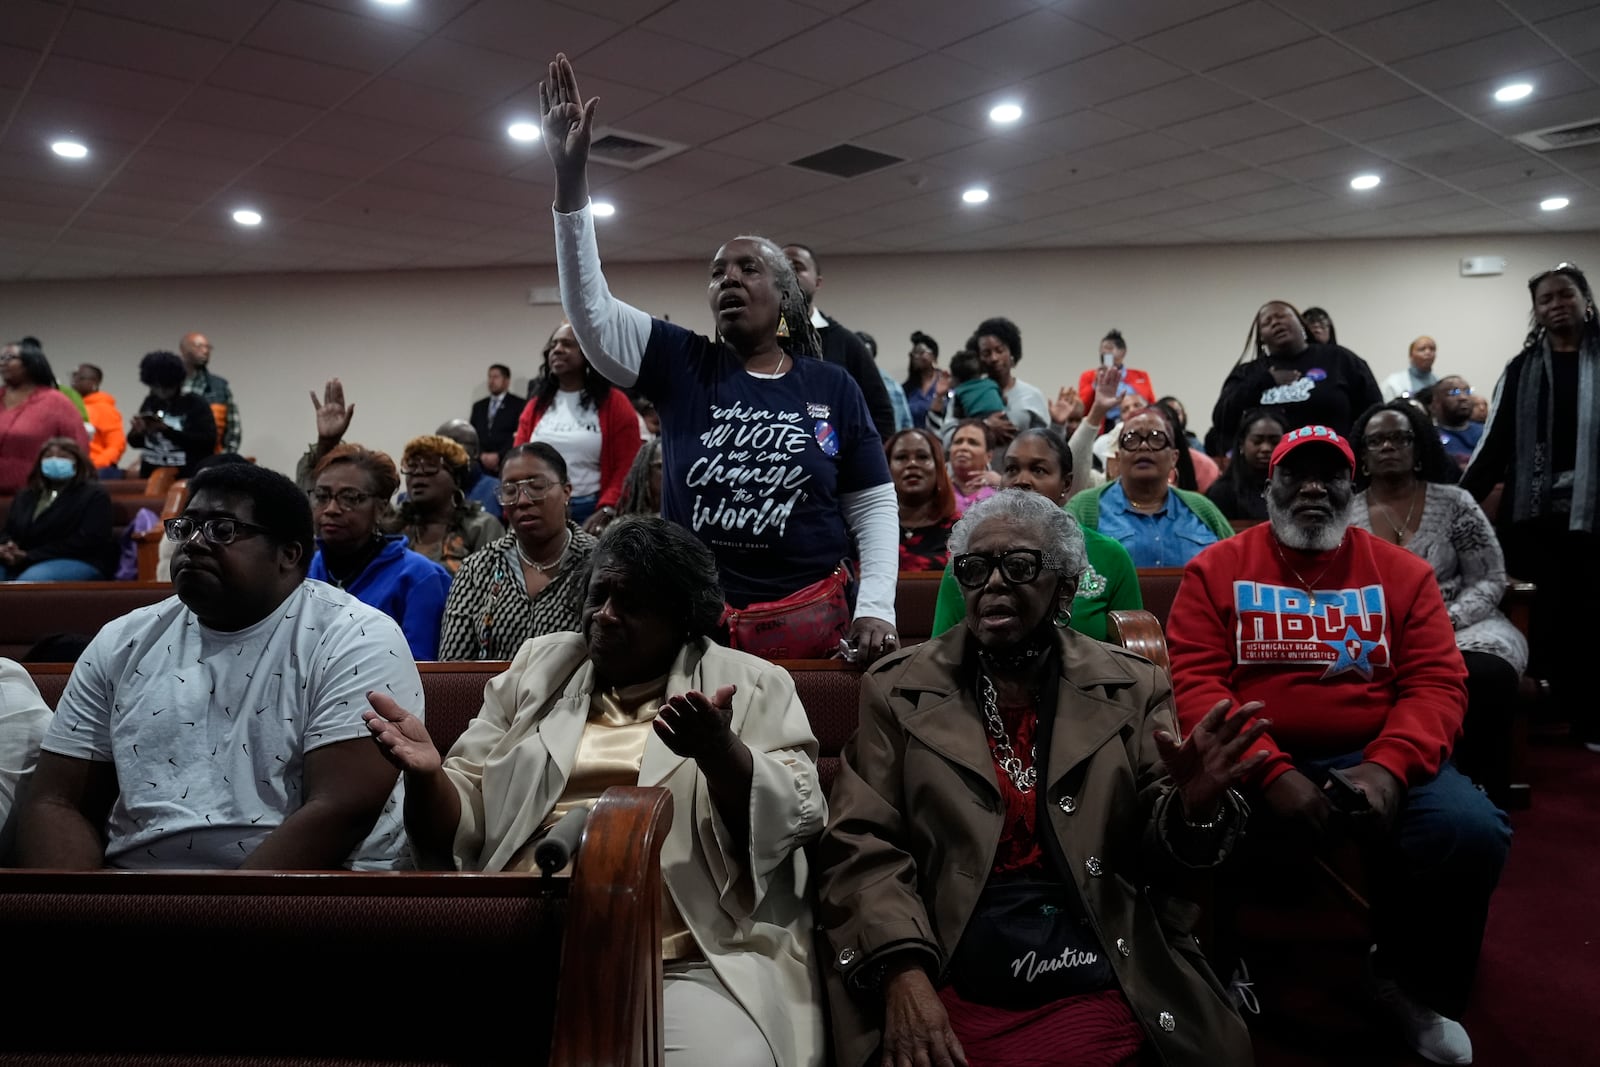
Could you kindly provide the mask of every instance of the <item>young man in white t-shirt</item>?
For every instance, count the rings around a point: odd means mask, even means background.
[[[146,868],[383,869],[406,864],[398,775],[372,742],[361,717],[371,690],[422,701],[420,678],[402,632],[392,619],[326,584],[304,579],[314,545],[308,499],[288,478],[249,463],[210,467],[193,478],[184,516],[170,521],[176,596],[108,623],[79,660],[42,747],[31,796],[20,817],[18,851],[22,866],[76,869],[111,867]]]

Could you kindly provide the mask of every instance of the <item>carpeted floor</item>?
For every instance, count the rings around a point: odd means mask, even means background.
[[[1534,745],[1529,753],[1534,805],[1513,815],[1514,839],[1510,859],[1493,902],[1474,999],[1464,1021],[1474,1042],[1476,1067],[1573,1067],[1600,1063],[1600,865],[1600,756],[1566,745]],[[1286,943],[1250,961],[1265,1010],[1260,1018],[1251,1017],[1260,1067],[1301,1067],[1312,1064],[1410,1065],[1425,1062],[1397,1048],[1394,1038],[1373,1024],[1360,995],[1363,951],[1358,924],[1335,921],[1313,942]],[[1326,974],[1327,982],[1305,983],[1306,973]]]

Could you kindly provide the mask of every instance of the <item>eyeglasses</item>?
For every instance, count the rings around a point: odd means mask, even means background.
[[[1128,431],[1122,434],[1119,439],[1119,445],[1123,450],[1130,451],[1145,449],[1160,451],[1170,446],[1170,439],[1166,431]]]
[[[1551,268],[1534,275],[1529,281],[1530,288],[1536,286],[1539,282],[1552,275],[1572,271],[1581,271],[1576,264],[1566,261],[1561,261]]]
[[[1473,389],[1469,387],[1460,387],[1452,389],[1446,391],[1444,395],[1451,397],[1464,396],[1470,396],[1474,395]]]
[[[310,492],[308,496],[313,507],[319,509],[327,508],[331,502],[337,501],[341,509],[348,511],[361,507],[376,495],[353,489],[345,489],[334,491],[319,488]]]
[[[1377,451],[1387,445],[1391,445],[1397,448],[1409,447],[1414,443],[1415,437],[1411,431],[1395,431],[1368,435],[1365,439],[1365,446],[1368,450]]]
[[[521,499],[526,499],[529,503],[536,504],[540,503],[561,483],[542,479],[527,479],[520,481],[501,484],[496,491],[496,497],[502,506],[513,506]]]
[[[418,463],[404,467],[401,472],[405,477],[424,476],[430,476],[439,473],[443,464],[437,463],[426,465]]]
[[[198,530],[207,544],[215,546],[226,546],[240,538],[267,532],[266,527],[229,517],[219,517],[197,521],[186,516],[165,519],[163,526],[167,539],[182,544],[189,542]]]
[[[1025,584],[1034,580],[1043,568],[1043,553],[1036,549],[1013,549],[997,555],[972,553],[957,555],[952,562],[952,573],[960,585],[970,589],[980,588],[987,583],[995,568],[999,567],[1002,577],[1009,583],[1015,585]]]

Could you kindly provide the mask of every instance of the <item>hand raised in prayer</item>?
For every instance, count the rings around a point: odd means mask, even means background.
[[[1166,730],[1157,730],[1153,736],[1160,756],[1177,788],[1190,821],[1205,821],[1215,815],[1226,791],[1266,761],[1268,754],[1264,749],[1242,758],[1270,726],[1270,720],[1254,718],[1264,706],[1260,701],[1247,702],[1230,716],[1231,701],[1223,700],[1214,705],[1182,743]]]
[[[720,688],[710,697],[697,690],[669,697],[659,710],[653,724],[656,734],[667,747],[677,755],[698,761],[715,760],[725,755],[741,742],[731,730],[732,702],[737,686],[728,685]]]
[[[378,692],[368,692],[367,696],[371,708],[363,713],[363,719],[385,757],[403,772],[427,775],[439,771],[442,766],[442,758],[422,722],[391,698]]]
[[[346,404],[341,383],[338,378],[332,378],[325,384],[323,397],[320,403],[314,390],[309,394],[315,411],[318,440],[332,445],[342,440],[350,425],[354,411],[354,402]]]
[[[1065,425],[1081,407],[1081,401],[1074,389],[1063,386],[1054,400],[1048,401],[1047,405],[1052,423],[1056,425]]]
[[[547,79],[540,84],[540,98],[543,142],[555,168],[558,178],[583,178],[588,161],[597,97],[584,101],[579,91],[574,70],[566,55],[560,53],[549,66]]]

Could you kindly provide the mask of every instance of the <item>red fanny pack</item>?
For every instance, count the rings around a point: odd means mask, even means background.
[[[850,577],[849,569],[842,563],[832,574],[779,600],[752,604],[743,609],[725,608],[721,622],[727,629],[729,646],[769,660],[823,658],[832,655],[850,628],[850,610],[846,590]]]

